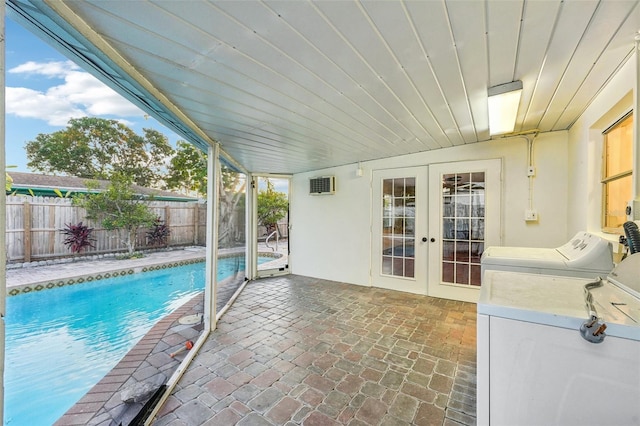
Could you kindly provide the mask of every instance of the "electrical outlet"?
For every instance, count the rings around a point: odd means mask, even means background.
[[[533,209],[529,209],[525,210],[525,221],[537,221],[538,219],[538,215],[537,210]]]
[[[531,166],[530,165],[527,169],[527,176],[530,177],[535,176],[535,167]]]

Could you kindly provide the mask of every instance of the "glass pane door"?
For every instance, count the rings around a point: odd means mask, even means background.
[[[481,270],[481,256],[485,248],[492,245],[500,245],[501,213],[501,159],[496,159],[434,164],[429,166],[429,261],[429,286],[428,295],[471,302],[477,302],[482,279]]]
[[[427,294],[427,257],[428,241],[426,233],[427,223],[427,167],[410,167],[412,168],[374,170],[372,177],[372,193],[371,286],[420,294]]]
[[[481,282],[480,263],[480,257],[484,249],[485,199],[485,173],[480,171],[475,173],[460,173],[444,174],[442,178],[442,268],[442,282],[464,285],[479,286]]]
[[[410,177],[383,179],[382,208],[382,265],[382,274],[396,276],[414,278],[415,251],[415,208],[416,204],[415,191],[415,177]]]

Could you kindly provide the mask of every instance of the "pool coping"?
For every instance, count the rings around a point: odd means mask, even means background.
[[[171,354],[184,347],[187,340],[196,340],[202,331],[202,321],[189,325],[180,324],[179,319],[185,316],[202,313],[204,292],[201,292],[170,314],[158,321],[151,329],[118,363],[112,370],[108,373],[63,415],[53,425],[58,426],[105,425],[128,423],[142,407],[145,401],[130,403],[122,401],[121,392],[137,383],[152,383],[159,386],[167,381],[178,367],[184,357],[185,351],[171,358]]]
[[[147,257],[127,260],[106,260],[90,262],[89,264],[93,271],[86,273],[78,273],[74,266],[81,266],[83,262],[61,264],[60,268],[66,267],[71,270],[59,269],[59,276],[53,279],[32,280],[26,283],[13,284],[7,280],[7,297],[36,292],[94,281],[156,270],[182,266],[206,261],[205,254],[202,250],[189,252],[185,258],[169,261],[160,259],[150,262]],[[278,258],[282,255],[265,252],[259,252],[260,256]],[[238,254],[237,252],[220,253],[218,258],[232,257]],[[40,269],[44,267],[22,268],[27,273],[30,269]],[[9,278],[15,269],[7,271]],[[122,266],[122,262],[127,262],[129,266]],[[55,268],[56,264],[48,267]],[[165,253],[176,253],[174,251]]]
[[[67,261],[48,265],[26,264],[22,267],[7,269],[6,274],[7,296],[13,296],[19,294],[50,289],[66,285],[72,285],[97,279],[107,278],[106,273],[111,277],[118,275],[125,275],[137,272],[142,272],[143,268],[152,266],[156,267],[163,264],[172,264],[182,261],[204,261],[206,257],[206,249],[202,247],[191,247],[186,249],[159,251],[145,254],[143,257],[130,259],[103,258],[92,260]]]
[[[13,296],[46,290],[96,281],[105,279],[151,271],[158,269],[164,269],[204,262],[206,258],[202,257],[201,258],[191,259],[183,261],[168,263],[158,263],[142,267],[140,266],[118,269],[107,272],[99,272],[95,273],[81,274],[54,280],[50,280],[28,284],[16,285],[7,287],[7,297]]]

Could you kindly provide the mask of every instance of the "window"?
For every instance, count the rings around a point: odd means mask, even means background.
[[[604,132],[603,169],[603,232],[620,233],[622,225],[626,220],[626,207],[628,202],[632,197],[632,186],[633,182],[632,175],[633,161],[632,152],[633,130],[633,114],[629,113]]]

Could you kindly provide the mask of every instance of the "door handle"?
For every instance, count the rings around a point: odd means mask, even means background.
[[[422,242],[427,242],[427,237],[423,237],[422,240]]]
[[[432,243],[436,241],[436,239],[435,238],[431,238],[430,241],[431,243],[432,241]]]

